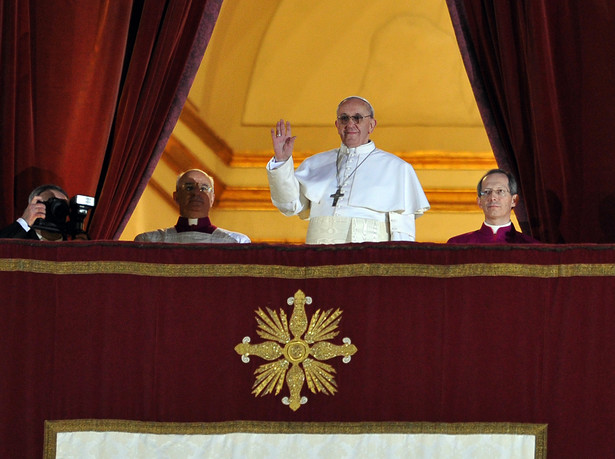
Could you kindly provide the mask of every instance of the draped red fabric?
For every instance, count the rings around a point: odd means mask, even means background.
[[[118,419],[173,422],[210,422],[239,420],[345,422],[507,422],[548,424],[548,458],[612,458],[615,420],[615,310],[615,250],[613,245],[554,245],[460,246],[402,243],[354,244],[336,246],[204,245],[85,241],[51,243],[9,240],[0,243],[0,283],[2,290],[0,333],[0,458],[41,457],[44,420],[79,419]],[[339,346],[347,336],[358,350],[346,364],[339,357],[321,360],[333,367],[336,393],[311,392],[305,383],[299,392],[308,401],[294,412],[282,401],[291,391],[285,382],[278,393],[253,394],[257,369],[281,359],[271,354],[271,361],[253,351],[245,364],[234,348],[248,336],[254,346],[269,341],[288,343],[258,333],[257,309],[271,310],[291,321],[295,307],[287,301],[300,289],[314,301],[304,306],[309,322],[320,312],[341,309],[340,321],[323,340]]]
[[[95,194],[115,108],[127,38],[131,7],[131,2],[117,2],[106,0],[81,2],[32,0],[22,2],[4,1],[0,2],[2,14],[1,48],[2,64],[0,92],[0,106],[2,110],[0,140],[0,179],[3,201],[0,211],[0,222],[5,225],[21,214],[27,203],[27,196],[34,187],[46,183],[55,183],[65,188],[69,194]]]
[[[148,181],[178,118],[210,37],[223,0],[194,1],[188,0],[161,2],[157,0],[146,0],[140,13],[134,46],[120,96],[114,129],[108,152],[108,161],[99,182],[99,199],[91,220],[90,237],[97,239],[110,239],[119,237]]]
[[[0,213],[0,225],[7,224],[21,214],[26,205],[29,192],[42,183],[55,183],[65,188],[70,195],[85,194],[97,197],[97,206],[90,220],[89,230],[91,238],[109,238],[118,237],[143,190],[176,122],[216,21],[222,0],[197,1],[189,0],[160,1],[156,0],[127,1],[91,0],[80,2],[32,0],[28,2],[0,1],[2,30],[0,36],[1,82],[0,181],[5,202]]]
[[[447,0],[464,60],[498,163],[518,176],[527,215],[520,218],[523,229],[544,242],[615,242],[615,183],[611,177],[614,131],[612,126],[615,115],[615,87],[612,83],[615,72],[615,9],[603,0],[591,0],[581,3],[571,0],[553,2],[545,0],[527,0],[511,2],[494,2],[487,0]]]

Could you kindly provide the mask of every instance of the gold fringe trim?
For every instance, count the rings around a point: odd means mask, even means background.
[[[0,259],[0,272],[22,272],[63,275],[92,274],[116,274],[158,277],[242,277],[304,279],[362,277],[422,277],[445,278],[509,276],[514,277],[557,278],[605,276],[610,277],[615,276],[615,264],[582,264],[546,265],[503,263],[478,263],[447,265],[392,263],[365,263],[308,267],[296,266],[241,264],[180,264],[146,263],[122,261],[76,261],[64,262],[28,259],[7,259]]]
[[[288,422],[242,421],[197,423],[151,422],[105,419],[82,419],[74,420],[45,421],[44,459],[55,459],[57,433],[86,431],[103,432],[108,431],[133,433],[190,435],[205,434],[249,433],[294,434],[299,433],[310,434],[442,434],[498,434],[531,435],[535,436],[535,459],[545,459],[547,451],[547,424],[513,423],[490,423],[484,422],[462,423],[404,422]]]

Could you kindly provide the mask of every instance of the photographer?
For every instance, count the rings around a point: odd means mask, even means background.
[[[65,232],[57,230],[52,231],[44,229],[36,229],[32,227],[36,225],[37,220],[42,221],[46,218],[47,208],[46,202],[54,198],[65,201],[68,216],[68,212],[69,200],[68,195],[61,187],[51,184],[47,184],[38,187],[31,192],[28,199],[29,204],[24,211],[23,215],[10,225],[0,230],[0,238],[29,239],[35,240],[54,241],[66,240],[67,236]],[[72,234],[72,239],[88,239],[86,232],[81,232],[76,234]]]

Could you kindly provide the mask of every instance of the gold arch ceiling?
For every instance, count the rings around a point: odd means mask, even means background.
[[[176,174],[190,167],[202,168],[215,177],[216,201],[211,217],[215,225],[248,234],[253,241],[301,243],[304,239],[306,224],[296,217],[282,217],[270,201],[264,168],[272,153],[269,130],[279,118],[291,120],[296,137],[295,163],[312,154],[337,147],[340,141],[333,124],[338,101],[355,93],[369,99],[374,106],[378,125],[372,137],[378,146],[405,159],[414,166],[433,208],[417,222],[417,240],[440,242],[455,234],[476,228],[483,219],[475,201],[475,184],[484,171],[496,166],[459,53],[445,0],[403,0],[356,1],[351,4],[327,1],[263,0],[256,2],[225,0],[207,51],[179,121],[152,178],[121,239],[131,239],[140,232],[173,225],[178,214],[172,199]]]

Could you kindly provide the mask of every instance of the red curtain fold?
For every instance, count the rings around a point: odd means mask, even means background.
[[[99,182],[99,199],[91,221],[90,236],[97,239],[118,238],[138,200],[163,150],[180,113],[212,32],[222,0],[198,1],[170,1],[163,5],[158,1],[145,1],[140,18],[134,47],[123,85],[114,126],[114,132],[108,155],[108,166]]]
[[[32,0],[28,2],[1,1],[2,21],[1,44],[2,61],[0,103],[2,110],[0,145],[2,156],[0,160],[0,177],[4,200],[1,212],[0,224],[7,224],[22,213],[27,204],[27,196],[33,188],[44,183],[55,183],[63,187],[71,194],[79,193],[91,195],[95,193],[115,107],[131,9],[131,2],[95,1],[80,2]]]
[[[615,186],[610,173],[613,162],[610,153],[614,137],[612,124],[615,114],[615,88],[611,83],[615,74],[615,10],[602,0],[591,0],[582,4],[569,0],[554,2],[543,0],[528,0],[512,2],[494,2],[486,0],[447,0],[462,53],[498,163],[518,175],[527,216],[522,213],[520,220],[524,229],[543,242],[615,242]]]
[[[222,0],[196,1],[192,0],[115,2],[110,0],[90,0],[82,2],[31,0],[27,2],[0,1],[1,34],[0,38],[1,86],[0,177],[5,204],[0,215],[0,225],[7,224],[21,214],[26,205],[29,192],[39,184],[52,182],[64,187],[70,195],[81,194],[96,196],[97,206],[91,217],[89,229],[91,238],[108,239],[119,236],[145,186],[177,120],[216,21]]]

